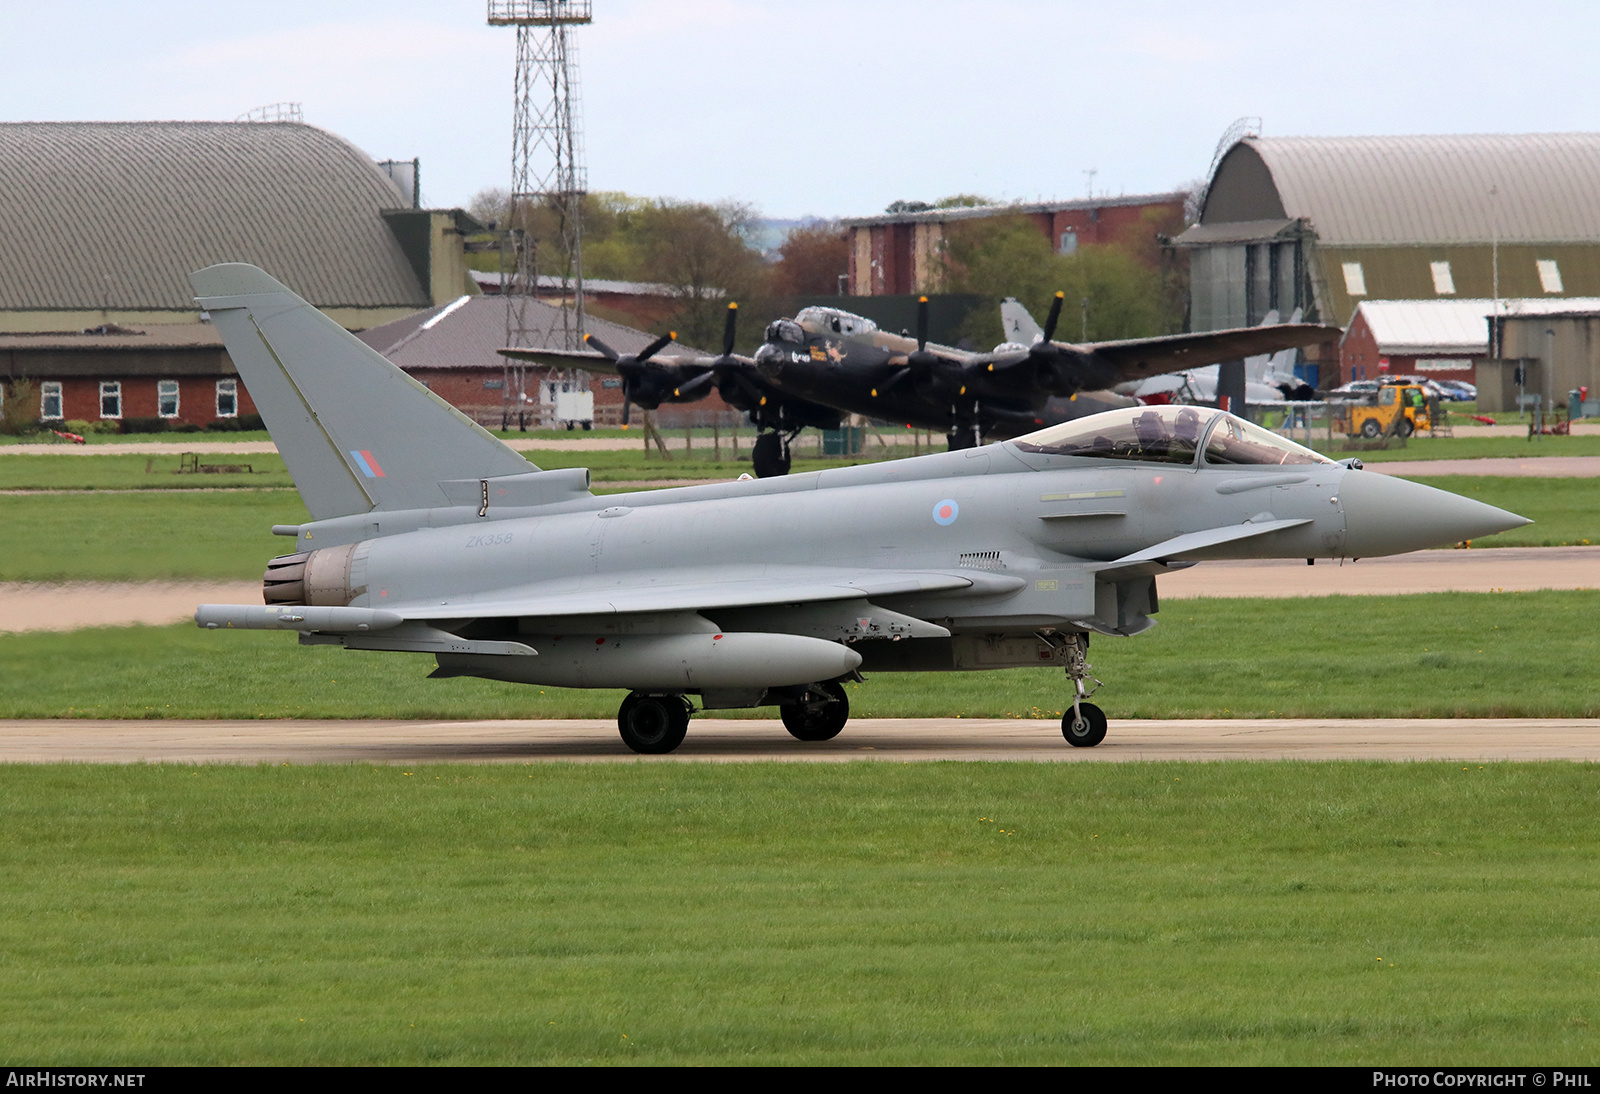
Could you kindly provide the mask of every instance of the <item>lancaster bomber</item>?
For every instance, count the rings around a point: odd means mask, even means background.
[[[596,497],[584,469],[541,471],[258,268],[226,263],[190,275],[311,513],[309,523],[272,529],[295,540],[295,550],[267,564],[263,606],[201,605],[194,616],[201,628],[295,630],[302,644],[434,654],[437,677],[471,676],[541,685],[628,689],[617,719],[623,742],[638,753],[669,753],[684,740],[697,699],[700,710],[777,706],[786,730],[800,741],[830,740],[845,728],[850,708],[843,684],[876,672],[1055,667],[1067,678],[1061,733],[1070,745],[1095,746],[1106,736],[1107,716],[1091,701],[1090,636],[1133,636],[1155,624],[1160,575],[1213,558],[1345,559],[1398,553],[1484,536],[1528,523],[1522,517],[1466,498],[1336,462],[1221,410],[1188,406],[1137,407],[1081,418],[988,446],[798,475]]]
[[[808,306],[793,318],[771,322],[753,358],[733,353],[738,304],[729,304],[721,356],[656,358],[673,336],[664,336],[636,355],[620,355],[590,336],[586,351],[506,348],[502,355],[555,366],[617,372],[623,379],[624,414],[631,403],[645,408],[702,398],[714,387],[726,403],[745,412],[759,431],[751,462],[758,477],[788,474],[790,441],[803,427],[838,428],[844,413],[945,431],[952,451],[1019,435],[1122,402],[1105,390],[1118,384],[1226,359],[1276,351],[1338,339],[1339,328],[1301,323],[1078,344],[1054,341],[1065,296],[1057,292],[1043,329],[1035,329],[1031,342],[1006,342],[983,354],[928,342],[928,297],[919,299],[916,335],[882,332],[872,320],[839,309]]]

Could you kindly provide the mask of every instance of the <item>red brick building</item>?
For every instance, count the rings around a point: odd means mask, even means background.
[[[1033,223],[1059,253],[1073,253],[1079,246],[1104,245],[1127,247],[1140,256],[1157,253],[1148,245],[1157,233],[1172,233],[1183,229],[1185,193],[1176,192],[1050,203],[944,208],[844,220],[849,242],[848,294],[864,296],[943,292],[945,269],[945,241],[949,225],[960,221],[996,217],[1022,217]]]
[[[256,412],[214,327],[207,324],[153,324],[144,329],[115,327],[96,332],[0,334],[0,378],[11,378],[11,384],[0,384],[0,398],[16,398],[15,380],[26,378],[33,386],[33,414],[47,426],[71,420],[95,422],[158,417],[174,424],[207,425],[219,419],[236,419]]]
[[[528,426],[554,425],[556,387],[561,381],[551,370],[530,365],[520,376],[497,351],[506,345],[506,300],[498,296],[469,296],[357,334],[359,338],[480,424],[497,428],[507,417],[516,422],[519,410],[527,415]],[[594,397],[595,425],[620,425],[622,406],[621,383],[616,377],[597,372],[589,376],[589,389]],[[619,353],[639,352],[654,339],[650,333],[589,316],[586,328]],[[708,415],[736,413],[713,391],[702,400],[663,407],[657,418],[666,423],[698,424]],[[531,329],[549,329],[556,310],[551,305],[529,301],[528,324]],[[661,351],[662,360],[677,355],[703,355],[702,350],[674,344]]]

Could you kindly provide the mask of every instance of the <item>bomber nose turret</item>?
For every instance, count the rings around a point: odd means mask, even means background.
[[[1452,544],[1501,532],[1533,523],[1522,516],[1462,496],[1368,470],[1351,470],[1342,477],[1338,492],[1346,523],[1345,556],[1355,558],[1381,556]]]

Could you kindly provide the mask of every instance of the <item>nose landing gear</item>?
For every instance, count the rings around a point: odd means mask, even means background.
[[[1088,636],[1085,632],[1066,635],[1040,636],[1062,651],[1066,658],[1065,672],[1073,684],[1074,694],[1071,709],[1065,712],[1062,719],[1062,733],[1065,740],[1074,747],[1092,747],[1102,742],[1107,734],[1108,720],[1101,708],[1085,700],[1104,684],[1089,673],[1092,668],[1087,661]],[[1085,680],[1093,681],[1094,688],[1086,688]]]

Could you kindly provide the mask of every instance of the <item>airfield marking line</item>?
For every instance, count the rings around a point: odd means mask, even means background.
[[[34,720],[0,721],[0,763],[412,763],[661,762],[1035,761],[1088,762],[1258,759],[1430,761],[1600,760],[1600,719],[1309,719],[1113,720],[1106,742],[1092,749],[1074,749],[1062,739],[1058,720],[984,719],[856,719],[833,742],[803,743],[791,739],[776,719],[696,718],[682,747],[668,756],[636,756],[621,743],[612,720],[476,721],[336,720]]]

